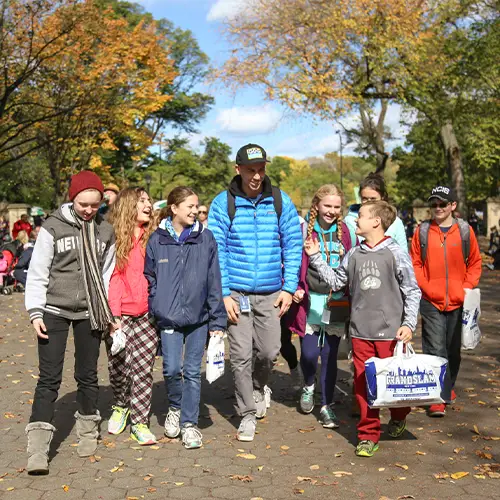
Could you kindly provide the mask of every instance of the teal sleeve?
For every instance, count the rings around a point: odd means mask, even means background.
[[[408,247],[405,228],[402,220],[397,216],[396,219],[392,225],[388,229],[385,234],[393,238],[398,244],[401,248],[408,252]]]

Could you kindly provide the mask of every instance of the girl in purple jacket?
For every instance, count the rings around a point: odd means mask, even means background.
[[[319,358],[321,356],[321,400],[320,421],[325,428],[336,428],[338,424],[332,406],[337,374],[337,357],[340,340],[345,330],[345,323],[349,316],[348,300],[344,292],[333,293],[325,282],[321,281],[318,274],[309,264],[309,259],[304,251],[298,289],[294,296],[295,317],[289,328],[301,337],[301,356],[300,361],[305,383],[300,397],[300,408],[305,413],[312,413],[314,406],[315,377]],[[313,198],[308,221],[307,235],[319,240],[322,257],[332,268],[338,268],[342,258],[356,242],[356,237],[342,220],[344,208],[344,199],[342,191],[332,183],[320,187]]]

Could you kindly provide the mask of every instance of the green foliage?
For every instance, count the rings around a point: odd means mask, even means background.
[[[197,153],[187,146],[184,140],[171,145],[165,159],[161,160],[155,156],[146,171],[152,175],[151,193],[155,198],[164,199],[175,186],[185,185],[191,187],[198,195],[202,203],[209,204],[218,193],[226,189],[231,179],[235,174],[229,157],[231,153],[230,147],[216,138],[211,137],[204,140],[204,150],[202,154]]]

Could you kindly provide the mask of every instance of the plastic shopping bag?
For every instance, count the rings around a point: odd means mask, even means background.
[[[481,338],[481,334],[478,323],[479,317],[481,316],[480,301],[480,289],[465,289],[465,297],[462,316],[462,349],[467,350],[474,349],[479,343]]]
[[[403,353],[403,342],[399,341],[394,351],[394,356],[383,359],[372,357],[365,362],[365,369],[368,403],[371,408],[420,406],[445,403],[441,396],[441,392],[448,361],[441,357],[423,354],[416,354],[410,344],[406,344],[406,352]]]
[[[121,329],[118,329],[113,333],[112,338],[113,342],[111,348],[111,355],[115,355],[124,349],[126,344],[126,339],[125,335]]]
[[[209,383],[212,383],[224,374],[225,360],[224,362],[225,354],[225,348],[223,336],[219,335],[212,335],[210,338],[207,350],[206,363],[206,378]]]

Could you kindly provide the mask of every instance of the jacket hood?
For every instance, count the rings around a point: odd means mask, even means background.
[[[166,220],[168,219],[163,219],[160,223],[156,231],[160,237],[160,243],[165,244],[178,244],[170,234],[166,228]],[[191,233],[185,242],[197,243],[197,238],[205,231],[205,227],[197,220],[194,225],[193,229]]]
[[[370,246],[366,244],[366,240],[363,240],[360,244],[360,249],[365,252],[369,253],[373,252],[377,252],[389,246],[394,240],[390,237],[386,237],[374,247],[370,247]]]
[[[74,203],[67,203],[64,204],[51,214],[51,217],[54,217],[59,220],[72,226],[79,227],[79,226],[75,218],[71,209]],[[97,223],[98,219],[102,220],[102,216],[98,213],[97,213],[94,219]]]
[[[229,188],[230,193],[236,197],[237,196],[247,199],[250,197],[245,194],[242,185],[242,179],[240,175],[236,175],[230,183]],[[272,184],[270,178],[266,175],[263,180],[262,186],[263,186],[262,194],[262,198],[271,197],[272,195]]]

